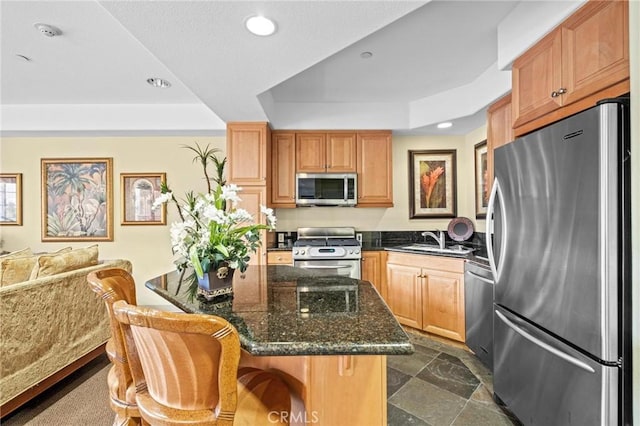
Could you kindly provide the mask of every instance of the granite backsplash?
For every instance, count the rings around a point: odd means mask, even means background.
[[[363,248],[368,249],[391,247],[411,243],[421,243],[436,244],[435,240],[429,237],[424,237],[421,235],[423,231],[357,231],[357,234],[362,234],[362,244]],[[287,232],[275,232],[273,236],[273,242],[267,247],[281,248],[292,247],[293,242],[297,240],[297,233],[291,231]],[[486,243],[484,232],[474,232],[471,237],[466,241],[459,243],[450,239],[445,231],[446,245],[459,244],[480,248],[484,248]]]

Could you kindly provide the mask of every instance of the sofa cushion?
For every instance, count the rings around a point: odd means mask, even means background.
[[[39,256],[29,278],[34,279],[70,271],[98,264],[98,245],[94,245],[89,247],[73,250],[63,253],[57,253]]]
[[[0,256],[0,260],[11,258],[28,256],[32,256],[33,254],[32,250],[28,247],[27,248],[19,250]]]
[[[12,257],[0,259],[0,287],[2,287],[29,280],[31,273],[37,260],[37,256],[24,256],[22,257]]]

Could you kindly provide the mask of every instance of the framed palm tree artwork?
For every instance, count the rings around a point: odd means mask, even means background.
[[[415,151],[409,150],[409,193],[410,219],[431,218],[447,218],[456,216],[456,150],[427,150]]]
[[[113,217],[112,158],[54,158],[41,160],[42,210],[42,241],[113,241]]]

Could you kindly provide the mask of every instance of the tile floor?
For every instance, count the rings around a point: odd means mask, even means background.
[[[490,372],[469,352],[460,345],[407,329],[415,348],[415,353],[410,356],[389,356],[387,372],[388,406],[388,426],[404,426],[408,425],[431,426],[486,426],[519,425],[520,423],[501,410],[492,400],[492,377]]]

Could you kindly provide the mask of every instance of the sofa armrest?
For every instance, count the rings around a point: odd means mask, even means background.
[[[110,335],[109,321],[104,304],[89,287],[86,278],[88,273],[104,268],[119,267],[131,272],[132,267],[129,261],[121,259],[104,261],[96,265],[0,288],[0,375],[0,404],[20,393],[106,342]]]

